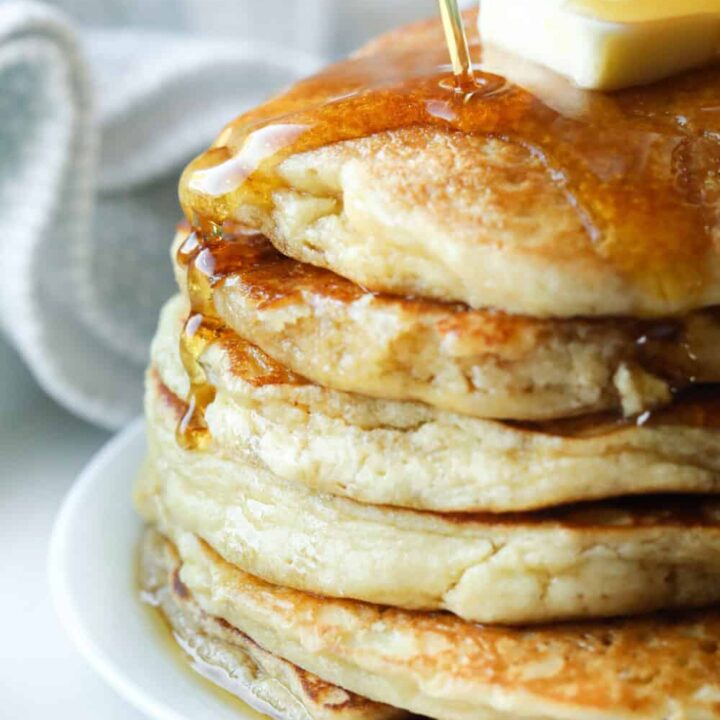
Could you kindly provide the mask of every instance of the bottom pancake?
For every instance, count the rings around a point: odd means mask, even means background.
[[[279,720],[399,720],[407,716],[407,712],[368,700],[329,683],[262,648],[249,637],[222,619],[208,615],[201,609],[179,577],[180,558],[173,546],[157,532],[148,531],[144,537],[141,555],[140,582],[145,599],[160,610],[169,624],[175,639],[192,661],[193,668],[211,681],[227,689],[258,710]]]
[[[272,585],[252,576],[227,563],[193,535],[178,532],[174,539],[180,558],[179,578],[205,613],[228,623],[269,651],[334,684],[374,700],[436,718],[455,720],[713,720],[720,718],[720,612],[712,611],[641,619],[516,629],[480,626],[443,613],[410,612],[353,601],[329,599]],[[171,553],[170,546],[146,542],[143,563],[156,563],[157,552]]]

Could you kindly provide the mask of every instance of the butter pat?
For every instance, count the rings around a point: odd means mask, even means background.
[[[720,0],[482,0],[479,20],[481,38],[485,44],[499,46],[568,77],[581,88],[611,90],[649,83],[718,60],[720,51]]]

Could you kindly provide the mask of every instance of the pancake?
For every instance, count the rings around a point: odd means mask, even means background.
[[[212,452],[185,451],[175,443],[176,412],[163,401],[148,406],[148,464],[135,489],[136,504],[144,518],[168,534],[180,529],[200,536],[228,561],[268,581],[323,595],[352,598],[411,609],[446,609],[464,618],[481,622],[526,623],[560,619],[607,616],[682,607],[700,607],[720,600],[720,499],[639,499],[565,507],[533,514],[438,514],[362,504],[286,481],[249,462]]]
[[[409,612],[349,601],[332,600],[270,585],[224,562],[208,547],[191,536],[176,537],[182,561],[179,576],[206,613],[219,617],[262,644],[265,648],[334,683],[372,699],[432,717],[459,720],[657,720],[667,719],[714,720],[720,716],[720,617],[717,610],[676,616],[524,629],[491,628],[468,623],[450,615]]]
[[[278,365],[258,349],[231,335],[208,348],[202,362],[218,393],[206,413],[215,452],[246,463],[259,464],[283,479],[363,502],[439,511],[519,511],[616,496],[666,492],[720,493],[720,397],[679,402],[663,413],[655,413],[647,424],[623,423],[612,417],[592,417],[565,423],[522,425],[477,419],[437,410],[418,403],[378,400],[326,389],[303,381]],[[152,348],[152,367],[147,384],[148,413],[159,403],[166,403],[178,414],[185,412],[189,384],[178,354],[178,339],[187,304],[178,296],[165,306]]]
[[[501,55],[490,65],[478,42],[473,15],[467,22],[480,87],[471,97],[453,93],[441,23],[434,21],[398,30],[376,41],[350,59],[326,70],[228,124],[210,149],[188,167],[181,183],[181,199],[187,218],[196,226],[208,227],[232,219],[266,235],[286,255],[331,270],[372,290],[434,298],[535,316],[621,315],[665,317],[720,303],[720,115],[720,65],[694,71],[655,84],[611,94],[583,92],[552,73]]]
[[[178,642],[197,672],[244,700],[257,710],[278,720],[388,720],[406,718],[408,713],[363,698],[324,681],[262,648],[250,638],[222,619],[208,615],[198,605],[179,577],[180,559],[175,549],[156,532],[147,531],[141,548],[140,583],[144,599],[160,610],[171,628],[174,639]]]
[[[546,321],[489,311],[473,311],[459,305],[374,295],[333,273],[281,256],[264,237],[228,232],[213,255],[213,274],[217,280],[212,292],[214,305],[223,322],[285,366],[323,386],[381,398],[422,401],[439,408],[480,417],[523,419],[555,418],[608,409],[622,409],[630,415],[670,401],[672,388],[680,388],[691,382],[720,381],[720,311],[716,309],[662,322],[638,322],[617,319]],[[174,253],[178,283],[186,292],[187,272]],[[182,229],[175,238],[174,249],[179,249],[184,238]]]

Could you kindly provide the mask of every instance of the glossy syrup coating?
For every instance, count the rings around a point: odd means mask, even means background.
[[[177,438],[179,444],[187,449],[205,449],[211,441],[205,417],[205,409],[215,400],[216,391],[201,362],[202,355],[212,343],[221,342],[231,348],[234,366],[251,383],[258,386],[266,384],[304,384],[304,379],[273,362],[251,344],[234,342],[234,335],[219,318],[214,306],[213,291],[220,284],[224,282],[247,256],[247,244],[253,244],[255,236],[235,227],[232,233],[221,231],[202,236],[197,232],[190,232],[177,253],[178,261],[187,271],[187,286],[191,311],[184,325],[180,340],[180,356],[190,383],[187,405],[178,423]]]
[[[714,280],[710,258],[716,253],[720,176],[720,71],[714,67],[649,87],[608,95],[584,93],[582,105],[564,113],[562,98],[542,97],[482,68],[482,50],[476,36],[471,36],[476,88],[464,93],[455,88],[439,21],[388,34],[356,56],[294,86],[289,91],[228,124],[211,149],[190,164],[181,181],[181,203],[195,231],[180,251],[180,262],[188,267],[188,286],[192,310],[181,343],[181,354],[191,381],[189,410],[179,428],[178,439],[187,446],[198,447],[208,442],[203,410],[215,397],[199,359],[207,345],[227,333],[213,308],[213,288],[232,272],[233,263],[241,262],[231,234],[224,231],[240,203],[266,209],[273,205],[273,193],[285,186],[277,168],[289,157],[346,140],[354,140],[390,130],[430,126],[444,131],[499,139],[520,146],[542,162],[580,220],[588,241],[580,249],[569,245],[557,251],[566,254],[587,252],[657,295],[667,297],[702,295]],[[359,292],[348,283],[327,281],[332,292]],[[563,85],[556,78],[551,86],[562,95]],[[475,27],[474,17],[469,16],[467,27]]]
[[[651,296],[666,299],[669,306],[704,303],[709,283],[717,283],[718,208],[720,204],[720,69],[712,67],[650,86],[613,94],[581,93],[582,103],[566,103],[567,94],[580,92],[555,77],[543,97],[484,69],[483,52],[475,33],[471,37],[476,86],[471,92],[456,92],[439,21],[385,36],[360,54],[292,87],[289,91],[228,124],[211,149],[190,164],[181,181],[181,198],[186,215],[196,227],[232,219],[240,205],[266,211],[273,205],[273,193],[286,186],[277,169],[288,157],[337,143],[384,132],[422,126],[477,137],[492,138],[521,147],[546,168],[549,177],[577,215],[586,236],[555,250],[560,256],[585,255]],[[474,17],[467,17],[467,27],[474,27]]]
[[[481,363],[484,351],[512,358],[515,352],[530,353],[530,345],[546,345],[555,336],[621,344],[620,356],[633,367],[640,367],[666,380],[676,393],[672,409],[655,408],[651,416],[625,417],[612,412],[587,414],[571,419],[530,423],[535,431],[561,435],[601,435],[634,422],[673,422],[692,427],[709,427],[718,422],[717,393],[709,384],[718,376],[715,352],[709,349],[707,335],[692,329],[702,318],[715,328],[718,309],[701,311],[686,318],[659,320],[609,318],[550,320],[511,315],[491,310],[474,310],[460,304],[372,293],[333,272],[288,258],[277,251],[265,237],[228,222],[203,239],[186,224],[179,228],[177,260],[184,273],[191,309],[181,337],[181,356],[191,384],[189,403],[178,430],[178,440],[188,448],[203,445],[208,439],[203,410],[212,402],[216,394],[200,360],[209,344],[218,343],[227,349],[235,372],[255,387],[272,384],[306,384],[309,380],[296,373],[305,371],[311,379],[316,358],[310,356],[295,372],[234,332],[216,310],[215,293],[225,284],[260,312],[280,311],[292,306],[304,314],[308,307],[320,307],[330,302],[336,310],[341,307],[352,316],[351,306],[369,301],[386,313],[398,312],[407,318],[428,318],[443,338],[451,335],[468,348],[475,346],[476,362]],[[329,334],[315,339],[317,343],[329,342]],[[701,384],[690,392],[677,393],[697,383]],[[248,330],[251,341],[263,343]]]

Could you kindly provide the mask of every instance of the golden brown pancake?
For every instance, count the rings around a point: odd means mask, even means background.
[[[187,534],[176,538],[181,559],[180,578],[206,613],[223,619],[272,652],[333,683],[370,698],[428,716],[456,720],[628,720],[716,720],[720,715],[720,618],[717,611],[602,622],[512,629],[471,624],[447,614],[410,612],[350,601],[332,600],[268,584],[229,565],[205,545]]]
[[[360,714],[394,715],[396,709],[452,720],[720,720],[720,619],[714,605],[720,604],[720,499],[700,493],[718,490],[717,403],[708,384],[720,380],[720,65],[614,95],[578,91],[556,76],[470,42],[478,68],[472,93],[453,88],[439,21],[399,30],[232,122],[183,175],[180,200],[194,231],[181,245],[176,270],[189,310],[174,302],[154,344],[146,401],[150,458],[136,485],[136,501],[143,518],[165,536],[146,544],[145,561],[164,570],[166,612],[204,648],[223,656],[222,668],[253,666],[298,693],[297,711],[332,715],[349,703]],[[314,673],[322,698],[308,693],[301,672]],[[696,496],[646,495],[656,490],[688,491]],[[577,498],[593,502],[554,506]]]
[[[536,513],[501,514],[420,512],[360,503],[283,480],[250,460],[212,447],[202,451],[183,451],[175,441],[176,412],[159,397],[147,406],[148,462],[136,485],[135,501],[144,519],[167,533],[187,530],[203,538],[228,561],[269,581],[323,595],[352,598],[413,609],[446,609],[471,621],[507,623],[535,623],[549,620],[611,616],[673,608],[699,607],[720,601],[720,498],[640,498],[551,509]]]
[[[453,90],[440,20],[403,28],[375,41],[357,55],[306,80],[228,125],[209,150],[188,167],[180,187],[186,217],[207,232],[229,219],[267,235],[284,254],[334,271],[374,291],[429,297],[538,316],[623,315],[662,317],[720,303],[720,115],[720,66],[699,70],[652,85],[610,94],[582,92],[555,75],[534,67],[532,79],[513,72],[511,57],[490,67],[474,33],[470,49],[479,66],[477,90],[469,98]]]
[[[442,511],[519,511],[616,496],[666,492],[705,493],[720,492],[720,394],[702,388],[641,424],[614,416],[592,416],[563,421],[520,424],[477,419],[438,410],[419,403],[382,400],[329,390],[303,380],[230,332],[209,348],[201,359],[218,394],[205,413],[215,451],[229,458],[262,465],[278,477],[363,502]],[[178,353],[180,328],[188,308],[179,296],[165,306],[152,348],[152,369],[148,377],[147,404],[150,418],[159,402],[168,404],[179,420],[187,411],[188,380]]]
[[[720,382],[720,310],[699,311],[677,319],[650,322],[610,319],[541,320],[437,302],[376,295],[335,274],[283,256],[262,236],[230,232],[198,260],[206,264],[208,253],[213,257],[214,305],[224,323],[292,371],[326,387],[389,399],[421,401],[439,408],[480,417],[522,419],[556,418],[608,409],[636,414],[671,401],[671,388],[679,389],[691,382]],[[175,252],[177,281],[187,293],[187,269],[176,260],[181,253]],[[184,233],[179,231],[173,247],[181,247]]]
[[[222,619],[203,612],[179,577],[180,559],[175,549],[156,532],[147,531],[141,549],[140,583],[144,599],[160,610],[171,628],[173,635],[195,670],[213,682],[239,697],[261,712],[279,720],[389,720],[407,717],[408,713],[368,700],[329,683],[291,663],[263,649],[249,637]]]

